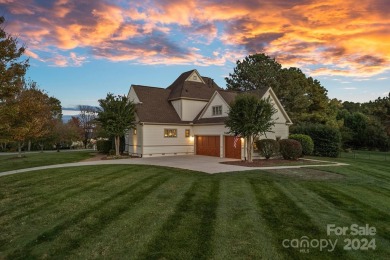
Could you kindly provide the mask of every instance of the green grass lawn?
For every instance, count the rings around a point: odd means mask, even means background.
[[[34,167],[41,166],[58,164],[76,162],[89,158],[93,156],[91,151],[63,151],[59,152],[54,152],[32,153],[23,153],[22,158],[18,158],[17,155],[0,155],[0,172],[2,172],[14,170]]]
[[[350,166],[274,171],[258,171],[227,173],[211,175],[195,172],[150,166],[124,165],[113,165],[67,168],[32,172],[0,177],[0,259],[23,259],[46,258],[86,259],[97,258],[120,259],[126,258],[139,259],[295,259],[386,259],[390,254],[390,162],[381,161],[338,159],[338,161],[350,163]],[[298,248],[285,248],[282,243],[286,239],[300,239],[305,236],[311,239],[338,239],[334,252],[309,247],[309,252],[300,252]],[[376,236],[327,236],[326,224],[334,224],[342,227],[357,223],[360,227],[368,224],[376,228]],[[376,250],[343,250],[345,238],[356,239],[375,239]]]

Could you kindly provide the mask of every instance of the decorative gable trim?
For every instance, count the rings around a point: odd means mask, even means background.
[[[199,73],[195,68],[192,73],[184,80],[186,81],[190,81],[199,82],[205,84],[206,84],[203,79],[200,75]]]

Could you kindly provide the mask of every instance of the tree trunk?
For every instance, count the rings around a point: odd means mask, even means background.
[[[119,136],[115,136],[115,146],[116,156],[117,156],[121,155],[119,154],[120,142],[120,138]]]
[[[22,143],[18,142],[18,157],[21,158],[22,157],[21,152],[21,144]]]
[[[32,151],[31,150],[31,140],[29,140],[28,143],[28,152]]]
[[[251,162],[249,163],[253,162],[252,157],[252,136],[250,136],[246,138],[247,144],[246,143],[247,153],[247,158],[248,162]]]

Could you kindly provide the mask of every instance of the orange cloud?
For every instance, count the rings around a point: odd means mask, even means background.
[[[4,7],[15,18],[10,27],[32,48],[32,53],[51,52],[56,58],[59,51],[68,51],[68,58],[57,58],[55,63],[61,65],[78,63],[68,60],[75,48],[85,48],[96,57],[114,61],[125,60],[142,63],[161,64],[206,64],[223,65],[231,61],[235,62],[235,58],[256,52],[264,52],[274,57],[285,66],[298,66],[314,75],[374,76],[390,69],[390,6],[386,0],[365,0],[356,2],[355,0],[277,0],[269,1],[247,0],[236,1],[230,0],[191,0],[184,2],[180,0],[158,0],[132,1],[125,4],[121,1],[110,2],[103,0],[90,1],[58,0],[49,5],[36,0],[15,1],[11,0],[0,0],[0,7]]]

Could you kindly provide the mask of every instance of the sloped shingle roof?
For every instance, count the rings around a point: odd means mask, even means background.
[[[136,104],[136,111],[140,121],[144,122],[165,123],[185,123],[180,118],[173,107],[168,100],[171,90],[167,89],[146,86],[136,85],[132,85],[141,103]]]
[[[171,90],[168,100],[173,100],[181,98],[187,98],[203,100],[209,100],[214,93],[214,92],[218,90],[222,90],[211,78],[205,77],[201,77],[205,83],[190,81],[185,80],[196,70],[191,70],[183,73],[167,88]]]
[[[209,101],[216,90],[226,102],[226,103],[231,104],[240,92],[223,90],[211,79],[207,77],[201,77],[206,84],[190,81],[185,81],[193,72],[195,70],[192,70],[181,74],[167,89],[155,87],[136,85],[131,85],[141,103],[136,104],[136,108],[137,114],[141,122],[158,123],[172,123],[176,124],[180,123],[184,124],[192,122],[190,121],[182,121],[170,101],[180,98],[187,98],[205,100]],[[224,123],[226,117],[218,117],[198,119],[203,110],[195,118],[192,123],[197,124],[220,123]],[[257,95],[262,98],[269,88],[264,88],[264,89],[249,91],[249,92]]]

